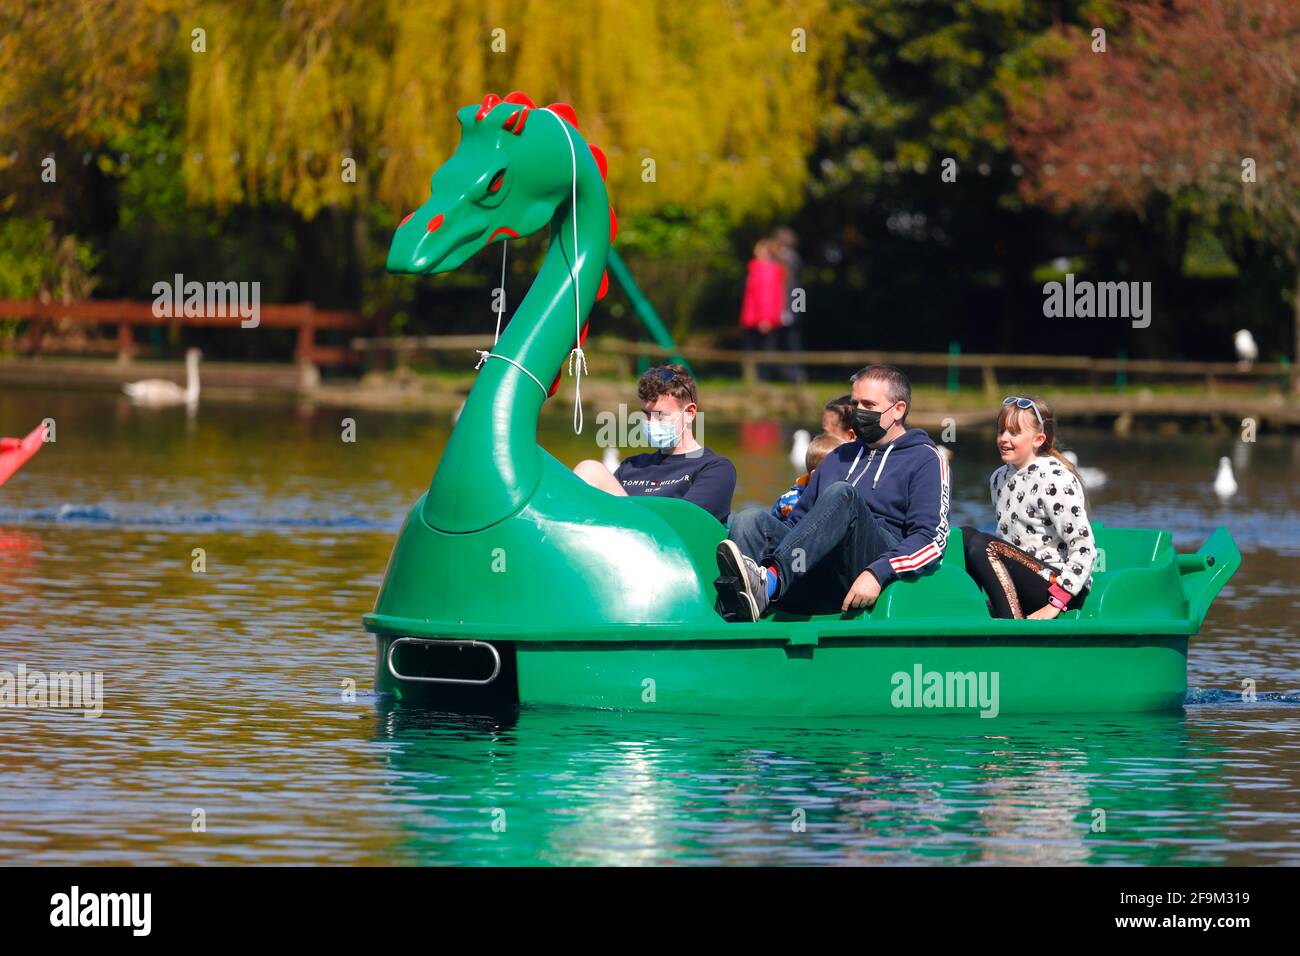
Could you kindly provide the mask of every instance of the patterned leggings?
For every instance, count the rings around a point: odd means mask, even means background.
[[[967,571],[987,595],[995,618],[1020,619],[1048,604],[1048,582],[1040,573],[1047,565],[996,536],[966,526],[962,530]],[[1068,609],[1080,608],[1087,593],[1086,589],[1067,604]]]

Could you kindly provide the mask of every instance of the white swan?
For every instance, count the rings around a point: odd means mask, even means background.
[[[1084,486],[1090,488],[1100,488],[1108,482],[1108,476],[1102,469],[1090,467],[1080,467],[1078,463],[1078,456],[1072,449],[1062,452],[1063,457],[1067,459],[1075,468]]]
[[[799,429],[794,433],[790,456],[790,460],[793,466],[801,472],[806,468],[806,457],[811,438],[810,433],[804,429]]]
[[[133,403],[154,406],[184,404],[191,407],[197,405],[200,391],[198,367],[201,353],[198,348],[191,348],[186,351],[185,359],[186,373],[186,384],[184,388],[171,381],[163,379],[150,379],[124,384],[123,390]]]
[[[1238,485],[1234,477],[1229,457],[1221,457],[1213,488],[1216,494],[1225,501],[1237,493]]]

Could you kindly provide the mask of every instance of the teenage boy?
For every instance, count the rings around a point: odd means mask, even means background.
[[[649,369],[638,382],[638,396],[645,418],[642,425],[647,442],[653,450],[626,458],[612,474],[600,461],[584,460],[574,468],[575,473],[589,484],[615,495],[647,495],[682,498],[703,508],[725,525],[729,516],[736,482],[736,470],[730,460],[699,444],[691,428],[698,411],[697,385],[688,371],[679,364]]]

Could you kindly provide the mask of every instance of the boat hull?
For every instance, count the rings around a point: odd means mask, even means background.
[[[1079,638],[993,637],[824,640],[815,646],[790,646],[767,641],[550,641],[490,642],[506,663],[497,679],[485,686],[428,684],[396,679],[386,664],[395,635],[377,635],[379,690],[424,706],[472,706],[475,700],[515,701],[525,706],[563,706],[677,713],[817,717],[961,714],[991,718],[1003,715],[1164,711],[1181,708],[1186,694],[1187,636],[1114,636]],[[481,680],[490,671],[490,652],[469,647],[468,677]],[[414,663],[398,664],[405,677]]]
[[[942,566],[916,580],[893,583],[870,609],[808,616],[780,609],[756,622],[728,622],[713,612],[645,619],[592,620],[605,605],[599,591],[611,577],[594,571],[573,585],[555,568],[510,555],[516,566],[550,568],[547,574],[529,574],[524,583],[547,582],[548,592],[525,600],[487,599],[507,575],[482,574],[490,583],[475,591],[470,580],[455,579],[439,590],[393,574],[364,625],[378,637],[378,689],[399,698],[448,709],[502,704],[791,717],[978,715],[1148,712],[1178,709],[1186,697],[1187,650],[1214,597],[1240,565],[1240,554],[1226,529],[1217,529],[1195,554],[1176,554],[1168,533],[1151,529],[1109,529],[1094,523],[1101,564],[1085,604],[1052,620],[993,619],[977,587],[965,572],[959,533],[951,536]],[[718,528],[700,528],[695,554],[702,589]],[[668,505],[694,506],[665,499],[658,506],[672,518]],[[470,572],[485,561],[464,562]],[[394,565],[410,556],[395,551]]]

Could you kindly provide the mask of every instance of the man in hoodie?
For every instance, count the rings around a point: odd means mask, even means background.
[[[905,373],[891,365],[872,365],[852,376],[853,428],[859,440],[841,445],[823,460],[794,509],[783,520],[762,509],[747,509],[734,517],[728,536],[717,548],[719,611],[741,621],[756,621],[772,603],[796,613],[829,613],[873,606],[883,589],[901,576],[912,576],[941,562],[948,534],[949,476],[947,464],[924,429],[906,427],[912,387]]]

